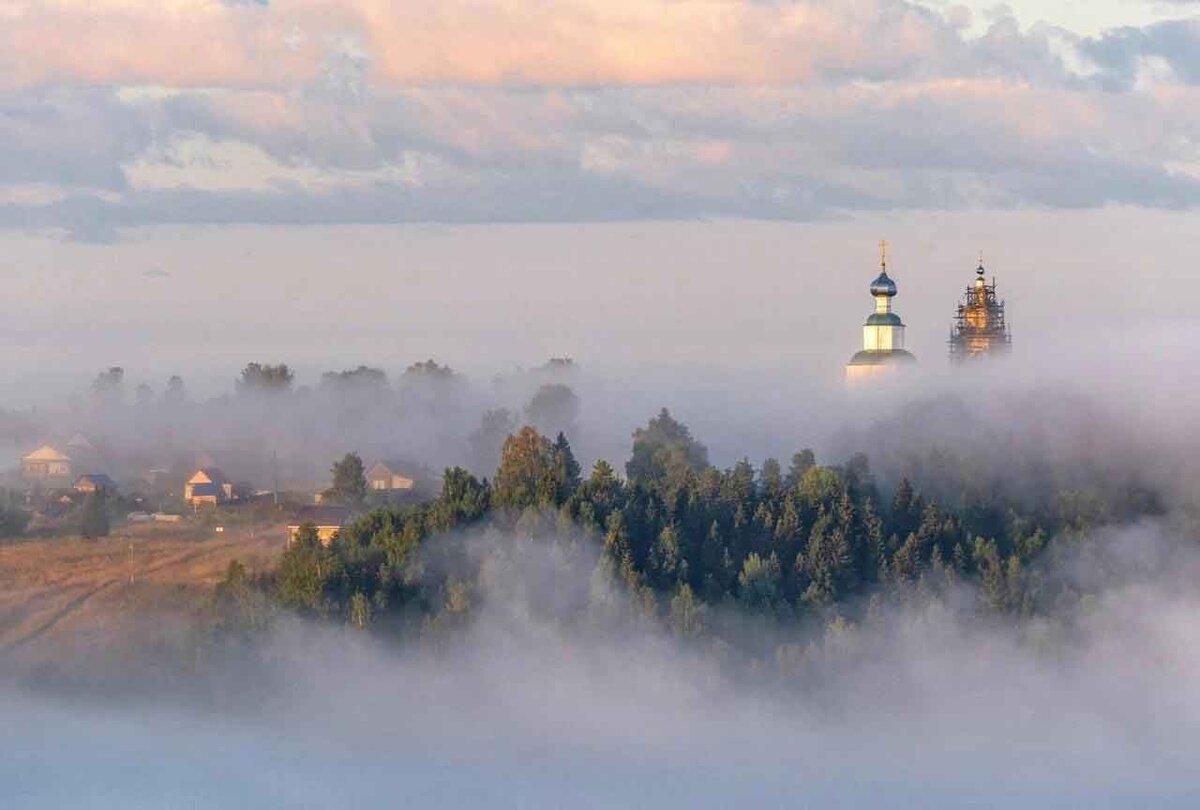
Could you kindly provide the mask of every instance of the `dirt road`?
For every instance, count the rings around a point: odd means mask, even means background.
[[[269,569],[282,551],[283,528],[278,526],[231,530],[221,533],[184,526],[147,525],[123,528],[103,540],[49,539],[0,545],[0,660],[20,660],[26,664],[77,656],[108,655],[134,644],[162,643],[175,633],[185,632],[232,560],[240,560],[252,573]]]

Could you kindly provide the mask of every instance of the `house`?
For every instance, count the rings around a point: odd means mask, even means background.
[[[302,527],[310,524],[315,527],[319,541],[324,545],[329,545],[340,531],[349,521],[351,517],[351,511],[348,507],[327,505],[308,505],[300,508],[288,524],[288,545],[295,541]]]
[[[217,467],[201,467],[184,485],[184,501],[194,507],[205,505],[218,505],[233,499],[235,494],[233,484]]]
[[[43,445],[22,458],[22,477],[28,483],[66,486],[71,480],[72,467],[71,458],[49,445]]]
[[[100,492],[107,494],[115,494],[117,490],[115,482],[108,476],[104,474],[86,474],[76,478],[73,489],[77,492],[88,494]]]
[[[413,471],[413,465],[393,461],[389,462],[381,461],[373,465],[366,474],[369,489],[376,492],[410,492],[416,485],[415,478],[403,471]]]

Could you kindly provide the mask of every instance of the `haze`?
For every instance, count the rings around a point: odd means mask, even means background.
[[[1197,262],[1200,244],[1200,5],[1194,0],[505,0],[0,0],[0,560],[6,561],[0,616],[0,808],[659,807],[1192,807],[1200,790],[1200,383]],[[876,386],[847,388],[842,367],[860,347],[883,239],[916,371]],[[956,305],[981,261],[1006,302],[1013,349],[1003,360],[953,368],[946,347]],[[124,493],[46,488],[21,467],[26,452],[74,438]],[[423,480],[410,493],[370,493],[362,465],[388,458]],[[231,475],[227,504],[187,502],[183,481],[214,463]],[[565,412],[512,439],[539,416],[531,398],[548,381],[571,387]],[[331,546],[302,517],[316,501],[347,509]],[[281,386],[236,384],[247,363],[288,364],[296,377]],[[387,374],[325,380],[321,375],[365,366]]]

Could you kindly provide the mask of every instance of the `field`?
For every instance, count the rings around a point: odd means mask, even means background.
[[[93,541],[71,538],[33,540],[0,545],[0,662],[28,672],[49,666],[57,670],[86,662],[118,661],[130,651],[173,645],[191,631],[196,616],[205,609],[214,584],[220,580],[231,560],[240,560],[252,574],[269,569],[283,549],[283,526],[231,527],[221,534],[207,527],[154,525],[118,527],[109,538]]]

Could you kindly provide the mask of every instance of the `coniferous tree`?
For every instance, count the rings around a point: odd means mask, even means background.
[[[580,476],[581,469],[563,432],[559,432],[554,443],[554,453],[556,468],[556,476],[558,485],[557,500],[562,502],[568,499],[576,490],[579,486],[581,481]]]
[[[784,485],[783,475],[779,461],[774,458],[768,458],[764,462],[759,474],[760,489],[766,499],[775,499],[782,493]]]
[[[677,636],[687,639],[694,638],[703,632],[703,606],[696,600],[691,586],[684,582],[679,585],[670,603],[670,625]]]
[[[80,518],[80,535],[86,539],[95,539],[108,536],[110,532],[110,524],[105,490],[100,489],[87,496],[84,502]]]
[[[626,466],[627,477],[630,481],[648,486],[665,486],[669,488],[678,488],[684,484],[689,473],[704,471],[708,466],[707,448],[693,438],[688,428],[673,418],[667,409],[663,408],[646,426],[635,431],[632,454]]]
[[[793,488],[797,486],[803,478],[806,473],[816,465],[815,454],[811,449],[805,449],[793,455],[787,476],[784,483],[787,488]]]
[[[738,596],[742,604],[753,610],[767,610],[772,609],[781,595],[781,579],[779,561],[773,554],[765,559],[752,552],[745,560],[738,578]]]

